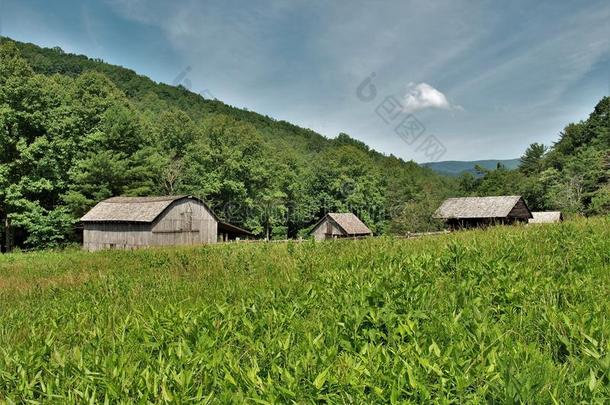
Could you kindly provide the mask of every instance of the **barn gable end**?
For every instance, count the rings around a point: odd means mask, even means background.
[[[214,215],[203,203],[195,199],[182,199],[176,201],[167,208],[159,216],[152,224],[152,239],[154,245],[176,245],[200,243],[211,243],[216,242],[217,236],[217,221]]]
[[[525,220],[532,218],[532,214],[522,198],[520,198],[509,213],[507,217]]]
[[[329,218],[325,216],[322,221],[318,222],[318,224],[314,227],[310,233],[316,240],[322,240],[328,238],[345,236],[343,231],[338,227],[336,223]]]
[[[355,215],[352,213],[328,213],[313,227],[309,234],[313,236],[317,240],[321,240],[329,238],[344,237],[367,236],[372,234],[371,230]]]

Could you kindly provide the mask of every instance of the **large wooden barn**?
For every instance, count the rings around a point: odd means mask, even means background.
[[[313,227],[309,234],[313,236],[317,240],[351,237],[363,237],[372,235],[371,231],[357,216],[352,213],[328,213],[317,223]]]
[[[497,224],[511,224],[521,222],[527,223],[530,218],[532,218],[532,214],[521,196],[493,196],[491,197],[476,197],[450,198],[444,201],[434,214],[434,217],[445,221],[450,228],[454,229],[467,228],[492,225]]]
[[[83,225],[83,248],[90,251],[105,249],[134,249],[150,246],[179,245],[192,245],[252,237],[251,233],[235,226],[220,221],[210,208],[200,199],[190,196],[162,196],[160,197],[114,197],[100,202],[81,218]]]

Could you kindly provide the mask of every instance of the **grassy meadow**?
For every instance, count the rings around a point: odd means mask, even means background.
[[[329,242],[233,244],[184,248],[88,253],[77,251],[12,254],[0,256],[0,403],[46,402],[57,403],[177,402],[182,403],[396,403],[413,402],[466,403],[602,403],[610,400],[610,218],[597,218],[547,226],[503,227],[409,240],[386,238]]]

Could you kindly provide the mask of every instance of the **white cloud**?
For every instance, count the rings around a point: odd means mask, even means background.
[[[585,5],[542,2],[536,6],[522,0],[495,5],[483,0],[440,0],[433,2],[394,0],[383,2],[352,0],[353,6],[321,0],[264,0],[257,2],[183,0],[177,3],[158,0],[104,0],[123,18],[159,29],[180,58],[170,62],[168,80],[172,79],[187,66],[193,66],[189,76],[195,90],[207,88],[224,101],[306,126],[330,136],[343,131],[389,153],[395,153],[395,134],[380,124],[370,105],[360,102],[353,94],[361,80],[375,71],[378,97],[392,94],[398,98],[408,113],[421,111],[429,131],[443,137],[443,142],[450,147],[452,139],[460,139],[451,150],[452,158],[471,159],[477,157],[473,142],[512,138],[516,132],[523,134],[521,144],[513,143],[514,150],[500,149],[494,157],[513,157],[543,133],[552,136],[569,121],[565,112],[588,110],[599,97],[601,79],[606,90],[607,74],[599,73],[610,56],[609,26],[610,8],[608,0],[592,0]],[[407,147],[399,155],[408,159],[415,152]],[[468,99],[468,112],[455,103]],[[428,112],[444,112],[427,118]]]
[[[408,84],[406,93],[403,100],[403,110],[410,113],[430,108],[443,109],[448,110],[454,108],[461,108],[458,106],[452,106],[445,95],[440,91],[428,84],[423,82],[416,84],[412,82]]]

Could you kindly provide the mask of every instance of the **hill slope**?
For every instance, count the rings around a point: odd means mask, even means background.
[[[116,195],[191,194],[204,199],[225,219],[263,236],[283,238],[301,235],[327,211],[349,211],[357,213],[375,233],[402,232],[407,223],[410,230],[433,229],[439,225],[418,216],[429,214],[443,197],[451,193],[454,183],[417,164],[381,154],[345,134],[330,140],[310,130],[252,112],[231,107],[217,100],[208,100],[183,88],[157,83],[130,70],[78,55],[65,54],[61,49],[47,49],[1,38],[0,55],[0,124],[3,152],[0,158],[0,218],[4,226],[0,236],[8,249],[12,244],[30,247],[54,246],[76,238],[73,230],[78,218],[99,200]],[[417,210],[404,210],[417,204]]]

